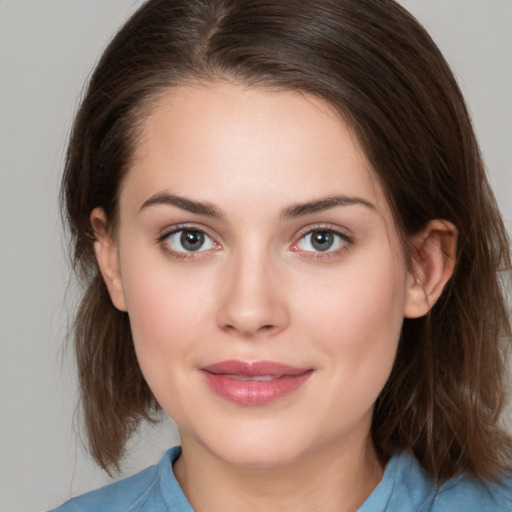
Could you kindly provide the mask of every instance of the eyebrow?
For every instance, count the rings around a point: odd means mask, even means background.
[[[304,203],[298,203],[290,206],[284,209],[281,214],[281,218],[286,219],[297,218],[320,212],[337,207],[344,206],[361,205],[371,210],[376,211],[376,207],[370,202],[362,198],[342,195],[336,195]],[[222,211],[212,204],[207,202],[202,202],[163,192],[160,192],[155,194],[143,203],[139,211],[158,205],[165,205],[174,206],[192,213],[220,219],[224,218]]]
[[[222,212],[216,207],[210,203],[192,200],[179,196],[162,192],[160,192],[152,196],[144,202],[139,211],[158,205],[167,205],[174,206],[192,213],[217,218],[223,218]]]
[[[371,210],[376,211],[375,205],[364,199],[357,197],[338,195],[308,202],[295,204],[282,211],[282,218],[296,218],[324,211],[333,208],[342,206],[361,205]]]

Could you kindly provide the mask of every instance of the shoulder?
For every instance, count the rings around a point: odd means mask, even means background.
[[[382,480],[358,512],[512,512],[512,474],[505,474],[498,482],[479,482],[466,475],[456,477],[439,486],[435,480],[424,470],[415,457],[406,452],[396,452],[388,463]]]
[[[139,501],[149,494],[157,482],[157,478],[158,466],[152,466],[130,477],[74,498],[51,512],[83,512],[96,510],[109,511],[127,511],[131,505]]]
[[[436,495],[432,509],[432,512],[479,512],[483,511],[490,512],[512,512],[512,474],[503,475],[498,481],[479,482],[467,475],[456,477],[442,485]]]
[[[189,510],[179,504],[185,499],[172,473],[172,464],[179,456],[181,452],[179,447],[175,447],[166,452],[158,465],[152,466],[132,476],[72,499],[51,512],[90,512],[94,511],[111,512],[133,512],[143,510],[172,510],[178,512]],[[170,501],[175,506],[169,508]]]

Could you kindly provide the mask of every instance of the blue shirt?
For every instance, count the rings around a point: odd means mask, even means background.
[[[479,483],[468,476],[464,475],[453,478],[438,488],[435,481],[423,470],[415,458],[404,451],[394,455],[387,464],[382,480],[357,512],[512,512],[512,475],[506,475],[498,482]],[[146,511],[169,512],[194,512],[173,474],[172,465],[182,452],[179,446],[167,451],[157,466],[152,466],[128,478],[70,500],[52,512],[137,512]]]

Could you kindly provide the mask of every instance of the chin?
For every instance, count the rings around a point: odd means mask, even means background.
[[[260,444],[254,445],[238,446],[234,449],[225,450],[221,455],[225,462],[241,468],[256,469],[268,469],[282,467],[292,464],[301,458],[297,450],[291,450],[285,449],[281,446],[261,446]]]
[[[222,436],[217,436],[208,448],[215,456],[229,464],[243,468],[255,468],[268,469],[286,466],[300,461],[305,455],[308,450],[309,444],[305,439],[290,434],[284,435],[280,432],[260,430],[256,432],[252,429],[239,429],[241,430],[226,433]]]

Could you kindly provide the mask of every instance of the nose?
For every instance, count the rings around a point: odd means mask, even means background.
[[[220,328],[224,330],[246,338],[255,337],[272,336],[286,329],[289,323],[289,312],[285,298],[286,291],[281,273],[269,255],[265,253],[257,254],[249,254],[247,250],[244,254],[238,254],[226,263],[219,292],[219,303],[217,321]]]

